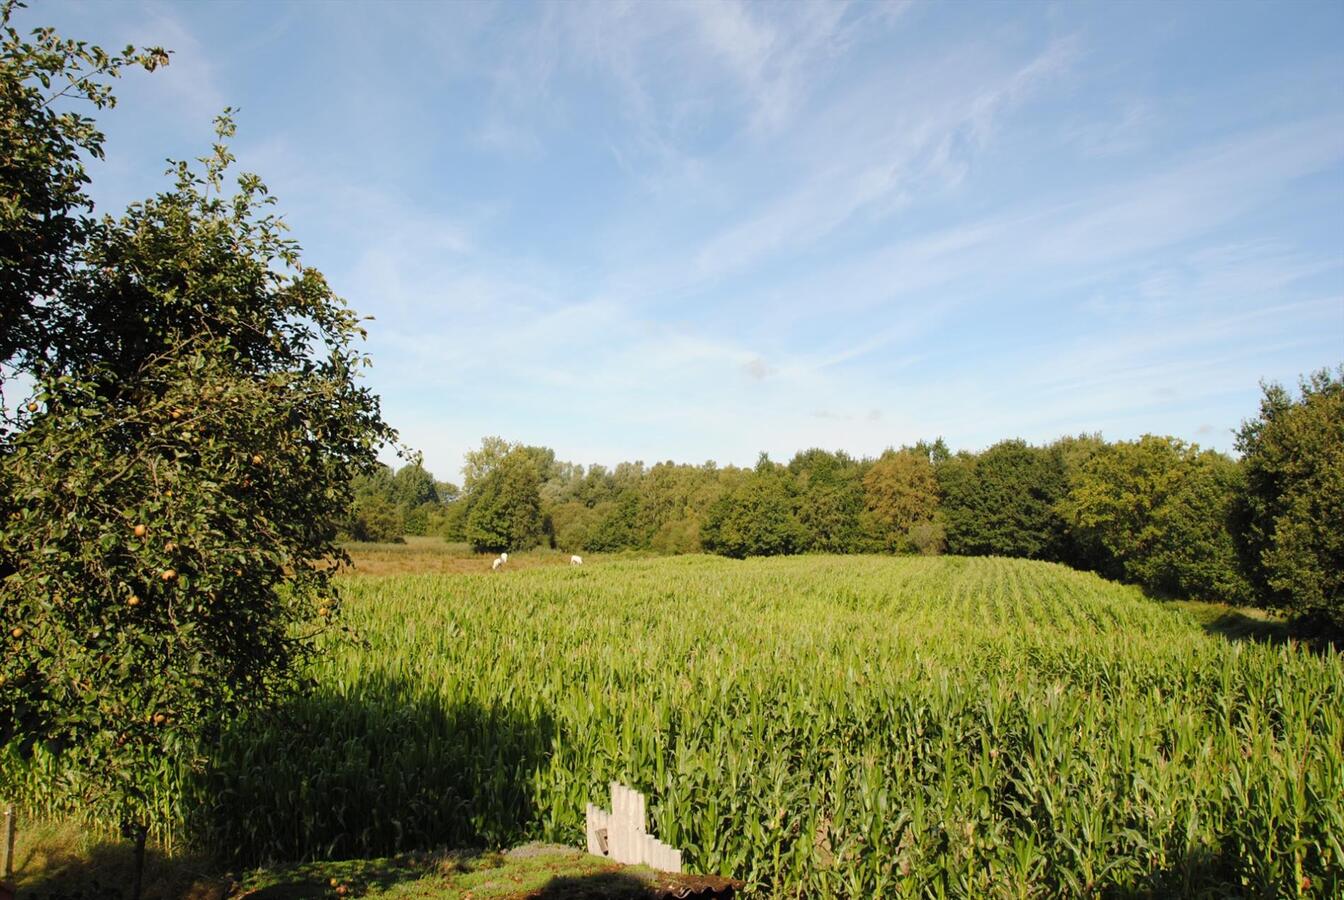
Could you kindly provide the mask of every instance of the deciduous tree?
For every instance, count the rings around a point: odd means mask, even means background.
[[[809,550],[842,553],[865,549],[860,520],[864,504],[862,466],[843,452],[834,453],[816,448],[797,453],[789,465],[789,472],[794,480],[797,494],[796,509],[797,518],[804,532],[803,546]]]
[[[51,232],[3,235],[6,354],[36,390],[0,434],[0,740],[26,756],[45,753],[85,812],[120,820],[141,855],[156,809],[152,794],[163,759],[187,770],[203,763],[222,724],[244,707],[266,704],[297,686],[303,665],[339,607],[330,559],[341,558],[333,527],[351,499],[351,478],[373,465],[378,446],[394,437],[379,415],[377,399],[359,383],[361,325],[316,269],[304,267],[260,179],[242,174],[228,190],[232,158],[223,142],[234,132],[227,115],[219,121],[219,143],[198,168],[178,163],[171,189],[113,219],[60,224]],[[7,28],[0,68],[5,115],[0,116],[0,177],[28,185],[3,199],[52,218],[71,217],[82,204],[82,154],[99,148],[102,137],[81,117],[36,110],[33,92],[52,86],[109,106],[111,97],[95,79],[140,58],[131,50],[117,58],[41,31],[31,44]],[[15,7],[3,6],[6,27]]]
[[[1344,631],[1344,365],[1334,371],[1320,370],[1302,381],[1298,399],[1279,385],[1264,385],[1259,415],[1243,424],[1236,441],[1245,466],[1246,488],[1238,519],[1238,540],[1250,577],[1263,603]]]
[[[803,549],[805,534],[794,513],[794,502],[787,479],[787,469],[776,467],[763,453],[754,471],[747,473],[710,509],[702,534],[706,549],[731,557],[762,556],[797,553]]]
[[[466,537],[478,552],[492,552],[526,549],[536,546],[542,534],[538,473],[533,458],[524,448],[516,447],[499,460],[473,487],[473,497],[466,519]]]
[[[419,459],[415,458],[396,472],[393,481],[392,489],[397,504],[408,510],[413,509],[427,503],[437,503],[439,499],[435,480],[432,474],[425,470]]]
[[[965,555],[997,555],[1041,559],[1059,559],[1064,538],[1064,523],[1055,510],[1055,503],[1064,496],[1066,485],[1062,464],[1058,456],[1043,448],[1034,447],[1020,440],[1007,440],[994,445],[976,457],[953,458],[938,466],[949,553]]]
[[[89,216],[94,206],[85,190],[89,180],[83,162],[85,158],[102,159],[104,135],[85,111],[112,108],[116,101],[108,82],[129,67],[151,71],[168,63],[168,53],[159,47],[142,50],[127,46],[121,53],[110,53],[83,42],[64,39],[50,29],[40,29],[26,37],[12,24],[20,3],[4,0],[0,9],[0,233],[0,365],[18,357],[22,366],[37,364],[55,336],[51,299],[62,293],[95,221]]]
[[[928,452],[907,449],[898,452],[889,450],[873,463],[863,478],[866,529],[880,548],[888,552],[937,552],[940,543],[939,502],[938,481]]]
[[[1147,435],[1136,441],[1101,445],[1079,468],[1068,495],[1057,505],[1082,545],[1100,548],[1103,574],[1137,583],[1160,595],[1213,599],[1236,603],[1248,601],[1248,587],[1239,570],[1228,522],[1241,477],[1236,462],[1212,451],[1202,451],[1175,438]]]

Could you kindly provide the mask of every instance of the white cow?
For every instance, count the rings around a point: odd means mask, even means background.
[[[493,571],[497,571],[503,565],[504,561],[503,557],[498,557],[493,560],[491,567]]]
[[[508,552],[502,552],[499,558],[502,563],[507,563],[508,559]]]
[[[570,565],[582,565],[583,560],[580,556],[576,555],[572,555],[570,558]]]

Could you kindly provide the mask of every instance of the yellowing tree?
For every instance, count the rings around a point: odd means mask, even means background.
[[[865,505],[864,514],[866,530],[881,548],[889,552],[909,552],[915,550],[934,553],[942,549],[941,527],[937,521],[939,504],[938,485],[934,469],[927,455],[907,450],[898,452],[889,450],[873,463],[863,479]]]

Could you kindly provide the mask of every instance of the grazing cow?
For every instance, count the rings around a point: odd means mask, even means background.
[[[491,565],[492,571],[497,571],[503,565],[504,561],[503,557],[498,557],[494,559]]]
[[[570,558],[570,565],[582,565],[582,558],[577,555],[572,555]]]

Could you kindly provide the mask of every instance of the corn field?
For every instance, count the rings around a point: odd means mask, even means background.
[[[651,832],[682,850],[689,870],[736,876],[762,897],[1339,896],[1344,893],[1344,657],[1287,646],[1228,642],[1135,591],[1055,565],[1003,559],[802,557],[744,561],[682,557],[490,575],[351,577],[345,582],[346,617],[359,639],[338,643],[315,671],[316,691],[283,709],[258,712],[225,735],[204,778],[164,769],[161,802],[169,839],[203,843],[241,862],[380,854],[426,846],[506,845],[536,838],[581,845],[585,802],[605,802],[608,782],[618,779],[648,795]],[[2,770],[34,808],[60,812],[48,763],[20,770],[11,759]]]

